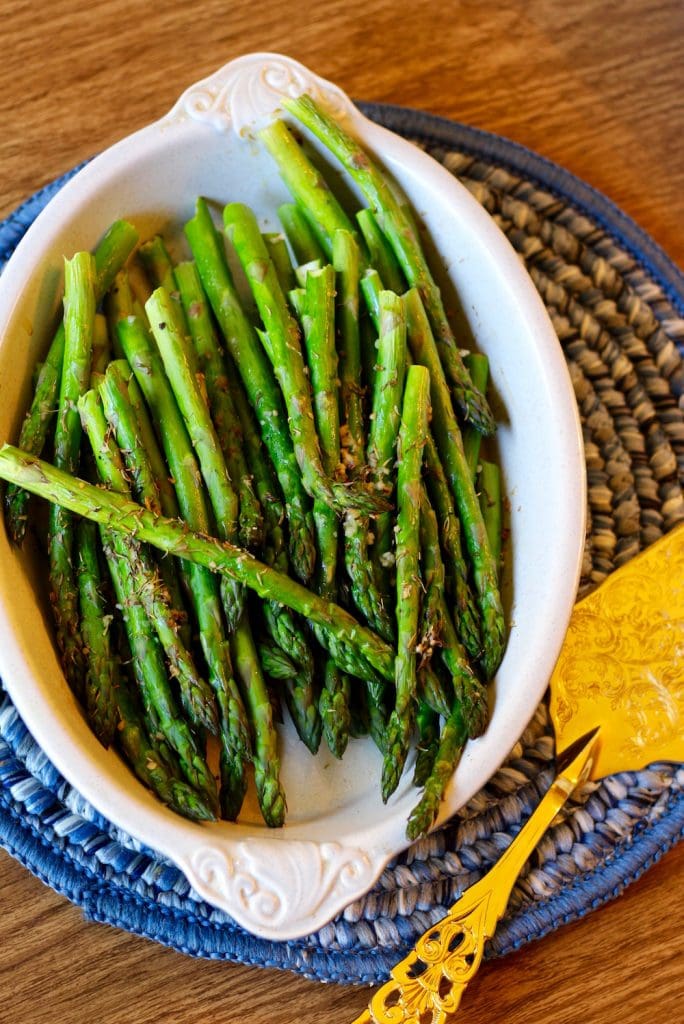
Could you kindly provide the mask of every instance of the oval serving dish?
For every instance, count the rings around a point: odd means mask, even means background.
[[[61,303],[63,256],[95,245],[114,218],[131,219],[144,237],[158,230],[170,239],[174,256],[185,254],[181,225],[191,217],[198,194],[223,203],[242,200],[255,210],[264,229],[277,230],[276,207],[289,197],[268,154],[250,136],[251,130],[278,111],[281,96],[309,92],[335,114],[376,155],[408,196],[439,254],[438,279],[457,294],[460,324],[489,359],[499,424],[497,444],[510,510],[504,589],[510,633],[506,655],[491,689],[492,717],[485,735],[468,745],[447,791],[439,821],[454,813],[491,777],[520,735],[543,694],[561,644],[576,593],[584,535],[584,464],[578,415],[563,356],[541,301],[507,240],[467,191],[442,167],[410,143],[367,120],[340,90],[285,56],[256,53],[239,58],[185,92],[168,115],[110,148],[72,178],[33,223],[0,278],[0,442],[16,440],[29,395],[33,368],[44,352]],[[174,815],[145,790],[112,751],[105,751],[91,732],[62,675],[52,639],[49,611],[36,550],[14,550],[0,529],[0,675],[29,730],[63,775],[108,819],[179,865],[199,895],[263,938],[287,940],[315,931],[372,885],[389,859],[406,846],[405,825],[416,798],[410,763],[396,792],[385,807],[380,799],[380,756],[370,740],[353,741],[341,762],[322,749],[313,759],[288,725],[281,728],[282,777],[290,808],[284,829],[268,831],[250,793],[237,824],[197,825]]]

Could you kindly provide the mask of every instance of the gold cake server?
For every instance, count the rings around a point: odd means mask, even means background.
[[[446,1024],[458,1007],[465,988],[480,966],[486,940],[491,937],[506,907],[511,890],[529,855],[579,782],[627,770],[637,770],[658,761],[684,762],[684,523],[613,573],[597,590],[576,604],[550,684],[550,710],[556,734],[557,777],[528,821],[493,868],[458,899],[447,915],[420,938],[412,952],[392,970],[390,980],[374,993],[368,1007],[353,1024]]]

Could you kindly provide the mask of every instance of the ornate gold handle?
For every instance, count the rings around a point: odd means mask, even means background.
[[[587,773],[596,747],[598,729],[582,738],[567,751],[557,777],[528,821],[494,867],[460,897],[445,917],[421,937],[412,952],[391,971],[391,978],[372,997],[368,1007],[353,1024],[445,1024],[458,1008],[465,988],[479,968],[487,939],[493,935],[498,921],[504,912],[514,883],[533,849],[579,782]]]

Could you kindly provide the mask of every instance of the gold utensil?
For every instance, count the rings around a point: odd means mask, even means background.
[[[619,771],[640,769],[657,761],[684,761],[684,527],[683,523],[609,577],[597,590],[576,604],[561,652],[550,682],[550,708],[558,748],[557,777],[530,818],[495,866],[461,896],[445,917],[422,936],[411,953],[392,970],[390,980],[379,989],[354,1024],[445,1024],[457,1009],[465,988],[480,966],[486,940],[492,936],[508,902],[514,882],[535,846],[580,781],[599,778]]]

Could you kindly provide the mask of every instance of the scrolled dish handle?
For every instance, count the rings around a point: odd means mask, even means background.
[[[312,72],[297,61],[280,54],[263,52],[245,55],[230,62],[209,77],[190,86],[181,96],[165,119],[172,121],[190,118],[207,124],[218,131],[234,130],[238,134],[250,133],[269,120],[279,111],[282,97],[296,97],[307,93],[326,106],[337,118],[344,119],[358,112],[347,95],[335,85]]]

